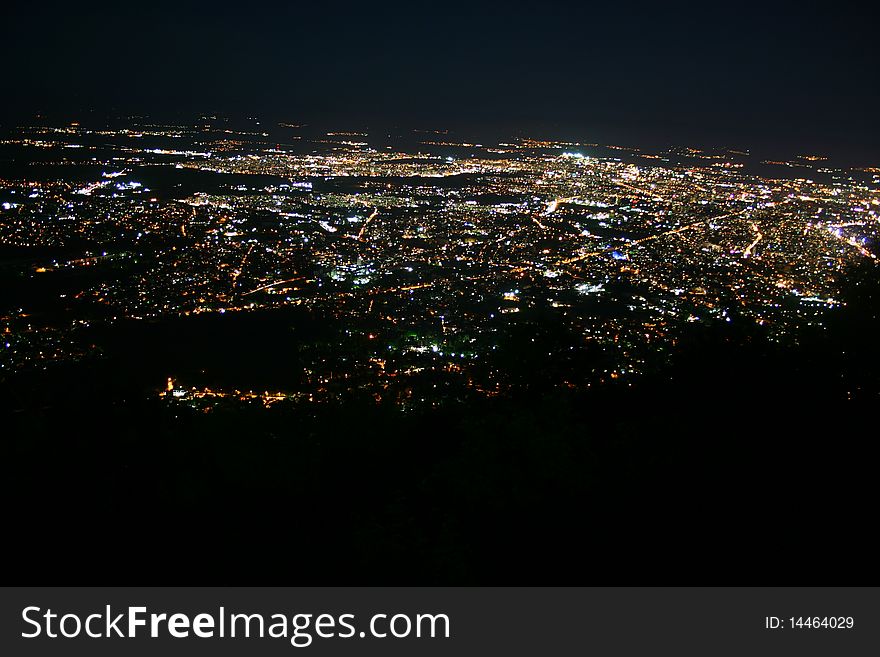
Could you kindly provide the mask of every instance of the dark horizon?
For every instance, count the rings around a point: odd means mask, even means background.
[[[127,114],[179,117],[207,112],[335,126],[398,126],[402,128],[444,128],[477,135],[526,135],[650,147],[678,145],[739,147],[767,153],[813,152],[844,158],[856,164],[876,164],[880,145],[873,109],[880,98],[871,69],[876,48],[865,19],[845,3],[827,9],[814,2],[793,8],[777,1],[736,7],[632,4],[620,7],[509,4],[502,9],[479,3],[445,5],[442,10],[396,3],[275,6],[271,3],[250,4],[245,12],[228,3],[184,7],[162,2],[142,7],[64,6],[51,3],[10,8],[2,53],[9,66],[6,83],[12,98],[0,113],[0,123],[14,123],[40,112],[56,116]]]

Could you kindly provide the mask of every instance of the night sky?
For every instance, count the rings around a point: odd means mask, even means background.
[[[275,3],[146,2],[90,3],[15,2],[3,8],[3,120],[16,121],[37,110],[52,115],[122,112],[148,113],[164,117],[209,112],[326,124],[335,128],[388,126],[456,129],[475,133],[509,133],[650,146],[672,144],[840,154],[862,162],[880,163],[876,29],[871,18],[847,3],[708,2],[520,3],[367,2]]]

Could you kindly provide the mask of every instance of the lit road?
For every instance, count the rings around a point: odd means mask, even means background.
[[[358,240],[364,240],[363,236],[367,228],[371,222],[379,213],[378,208],[374,208],[372,214],[367,217],[357,237]]]
[[[756,238],[754,240],[747,248],[744,252],[743,255],[744,258],[748,258],[752,255],[754,247],[762,240],[764,236],[760,231],[758,226],[756,223],[752,223],[751,226],[753,230],[756,234]]]

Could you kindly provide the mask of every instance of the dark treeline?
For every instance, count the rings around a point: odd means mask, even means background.
[[[101,361],[3,380],[3,478],[10,486],[5,522],[9,562],[27,581],[170,583],[455,583],[459,584],[718,583],[850,583],[875,578],[876,448],[878,293],[875,271],[853,274],[844,307],[825,330],[805,337],[799,347],[780,347],[747,322],[692,328],[663,367],[634,386],[608,386],[589,391],[559,391],[535,354],[521,354],[520,369],[536,373],[508,398],[447,405],[438,410],[403,413],[393,407],[353,400],[345,405],[274,408],[228,406],[206,413],[144,396],[112,362]]]

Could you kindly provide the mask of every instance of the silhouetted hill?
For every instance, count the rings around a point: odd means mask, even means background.
[[[873,543],[876,455],[877,354],[872,344],[878,328],[876,271],[854,272],[845,305],[824,332],[805,336],[799,348],[781,347],[746,321],[692,328],[664,366],[632,387],[623,384],[582,391],[551,387],[552,374],[538,370],[540,349],[521,354],[521,385],[505,398],[448,404],[439,409],[407,412],[355,399],[343,404],[271,408],[233,404],[205,413],[150,398],[110,362],[98,361],[3,380],[3,477],[10,487],[7,541],[10,562],[31,581],[94,582],[455,584],[720,583],[863,583],[876,579]],[[541,339],[554,340],[554,326],[548,325]]]

